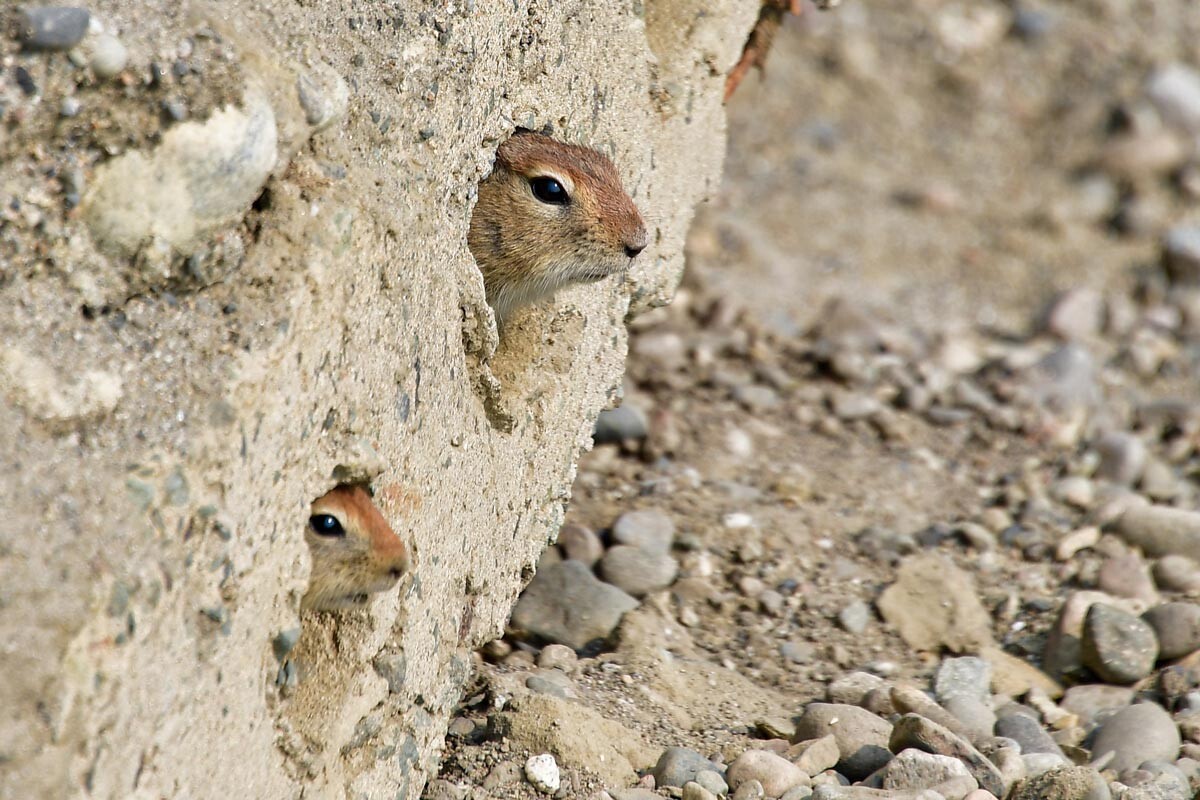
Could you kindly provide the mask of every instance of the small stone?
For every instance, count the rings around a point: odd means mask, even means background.
[[[862,780],[891,759],[892,753],[887,749],[892,730],[891,724],[870,712],[856,706],[842,704],[810,703],[796,723],[796,735],[798,740],[818,739],[831,734],[835,737],[840,755],[837,767],[838,772],[853,780]]]
[[[86,8],[78,7],[46,6],[24,9],[20,15],[18,23],[18,34],[24,48],[31,50],[65,51],[77,45],[88,31],[90,14]]]
[[[773,797],[778,797],[795,786],[809,783],[809,776],[797,766],[776,754],[765,750],[747,750],[730,764],[726,774],[726,779],[735,792],[744,784],[755,781],[761,784],[763,793]]]
[[[1184,63],[1173,62],[1155,71],[1147,80],[1145,90],[1148,97],[1165,120],[1192,134],[1200,134],[1200,71]]]
[[[567,524],[560,529],[557,544],[564,553],[565,557],[592,566],[603,556],[604,548],[598,536],[590,528],[574,524]]]
[[[1074,686],[1067,690],[1059,704],[1061,708],[1076,715],[1087,725],[1095,723],[1101,715],[1130,705],[1134,696],[1134,691],[1128,687],[1112,686],[1104,684],[1087,684]]]
[[[308,71],[300,75],[297,80],[297,94],[309,125],[316,131],[325,130],[343,117],[348,107],[350,91],[346,83],[334,68],[323,62],[318,62]]]
[[[1200,649],[1200,605],[1184,602],[1169,602],[1151,609],[1142,615],[1142,620],[1149,624],[1155,633],[1159,644],[1158,659],[1163,660],[1171,660],[1185,656]]]
[[[619,517],[614,524],[612,531],[613,539],[620,544],[636,546],[651,552],[666,553],[670,551],[675,536],[675,526],[670,516],[663,512],[655,509],[626,512]]]
[[[1179,555],[1169,555],[1157,560],[1153,572],[1157,585],[1163,590],[1187,593],[1195,593],[1200,592],[1200,564],[1188,557]]]
[[[881,677],[867,672],[855,671],[840,676],[829,683],[826,688],[826,700],[832,704],[844,704],[862,707],[868,694],[877,689],[885,687],[885,682]]]
[[[1134,768],[1146,761],[1174,761],[1178,756],[1181,743],[1179,731],[1173,719],[1162,707],[1152,703],[1142,703],[1123,708],[1101,722],[1092,744],[1092,757],[1094,761],[1101,759],[1111,751],[1114,755],[1107,767],[1118,772]]]
[[[960,759],[981,787],[998,795],[1003,795],[1003,778],[998,769],[966,740],[956,735],[944,727],[916,714],[906,714],[895,723],[889,742],[890,751],[898,753],[911,746],[926,752]]]
[[[695,782],[715,795],[723,797],[728,794],[729,788],[721,773],[714,769],[706,769],[696,772]]]
[[[732,796],[732,800],[760,800],[765,797],[765,791],[761,783],[756,780],[748,780],[740,785],[734,792]]]
[[[99,34],[92,40],[90,48],[91,53],[89,64],[98,78],[106,79],[114,77],[124,70],[128,60],[128,51],[118,38],[110,34]]]
[[[565,673],[570,671],[576,666],[578,658],[574,650],[564,645],[558,644],[549,644],[538,654],[537,665],[542,669],[559,669]]]
[[[614,586],[599,581],[584,563],[566,560],[538,572],[518,600],[512,615],[512,626],[549,641],[564,644],[579,651],[595,640],[607,639],[624,614],[638,606],[637,600]]]
[[[549,754],[531,756],[525,763],[524,771],[527,779],[536,789],[546,794],[553,794],[558,791],[560,784],[559,768],[553,756]]]
[[[670,747],[664,751],[651,771],[657,787],[671,786],[680,787],[691,781],[696,781],[700,772],[714,770],[713,762],[694,750],[682,747]]]
[[[682,800],[718,800],[718,796],[706,788],[695,782],[689,782],[683,785],[682,794]]]
[[[1061,759],[1066,764],[1066,757],[1059,746],[1046,732],[1037,720],[1023,713],[1010,713],[997,720],[994,731],[995,735],[1012,739],[1020,745],[1022,754],[1051,754]]]
[[[860,600],[856,600],[848,605],[839,612],[838,620],[843,629],[853,634],[862,634],[866,630],[871,618],[871,609],[866,603]]]
[[[882,404],[873,397],[855,392],[839,392],[832,398],[831,408],[836,417],[842,420],[847,421],[867,418],[877,414],[882,411]]]
[[[1077,591],[1070,594],[1059,613],[1058,617],[1046,640],[1042,659],[1044,667],[1051,676],[1058,678],[1077,675],[1082,669],[1082,642],[1084,623],[1089,609],[1096,603],[1119,605],[1123,602],[1133,605],[1133,601],[1123,601],[1105,593],[1093,591]],[[1143,605],[1137,611],[1145,610]]]
[[[1104,311],[1104,298],[1096,289],[1081,287],[1066,291],[1057,297],[1045,312],[1043,326],[1047,332],[1066,340],[1088,339],[1097,335],[1102,327]]]
[[[917,714],[942,726],[969,741],[971,736],[958,719],[944,709],[922,692],[914,688],[905,686],[892,686],[890,693],[892,704],[897,714]],[[985,735],[991,734],[988,730]]]
[[[1100,540],[1101,532],[1097,526],[1086,526],[1075,530],[1063,537],[1057,544],[1055,550],[1055,558],[1059,561],[1068,561],[1076,555],[1079,551],[1095,547]]]
[[[908,749],[900,753],[886,765],[863,782],[868,786],[894,791],[913,791],[925,789],[935,789],[941,784],[952,781],[965,786],[963,795],[979,786],[963,762],[955,758],[929,753],[916,749]]]
[[[541,669],[535,673],[528,676],[525,681],[525,686],[535,693],[566,699],[576,696],[573,682],[561,671],[554,669]]]
[[[813,644],[808,642],[796,641],[789,641],[780,645],[780,655],[789,662],[795,664],[807,664],[812,662],[816,655],[816,650]]]
[[[280,631],[272,640],[272,644],[273,652],[277,660],[284,661],[294,648],[300,639],[301,630],[298,626]]]
[[[1111,796],[1108,787],[1103,778],[1096,770],[1086,767],[1077,767],[1065,766],[1023,779],[1014,788],[1007,800],[1110,800]]]
[[[1101,566],[1097,578],[1097,584],[1099,589],[1115,596],[1140,600],[1149,604],[1158,601],[1158,594],[1146,565],[1138,555],[1131,553],[1107,559]]]
[[[1098,603],[1090,606],[1084,623],[1081,654],[1083,663],[1106,682],[1122,685],[1133,683],[1150,674],[1158,654],[1158,645],[1153,629],[1141,619],[1105,604]]]
[[[815,775],[835,767],[840,758],[840,753],[836,738],[832,733],[821,738],[799,742],[790,749],[788,754],[792,761],[809,776]]]
[[[638,440],[646,438],[649,427],[645,412],[633,402],[627,400],[619,407],[601,411],[597,418],[592,437],[597,444],[609,444],[618,443],[628,440]]]
[[[1188,286],[1200,286],[1200,227],[1176,227],[1167,232],[1162,243],[1162,263],[1168,277],[1173,284]]]
[[[59,112],[61,117],[68,118],[72,118],[78,115],[82,109],[82,105],[78,99],[74,97],[66,97],[61,101]]]
[[[757,414],[777,407],[781,403],[778,393],[770,387],[753,384],[736,386],[732,392],[732,397],[749,412]]]
[[[977,597],[971,577],[937,553],[907,558],[900,568],[897,581],[884,591],[877,604],[882,617],[895,627],[908,645],[919,650],[935,651],[944,646],[954,652],[974,651],[991,642],[991,618]]]
[[[499,788],[512,785],[518,782],[522,774],[521,766],[516,761],[503,761],[494,766],[483,781],[483,788],[489,791],[494,791]]]
[[[636,597],[641,597],[652,592],[670,586],[678,572],[678,562],[665,552],[656,552],[629,545],[618,545],[609,549],[599,563],[599,567],[605,581]]]

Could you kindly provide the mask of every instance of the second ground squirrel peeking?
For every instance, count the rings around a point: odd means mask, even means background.
[[[409,550],[386,521],[364,488],[354,485],[340,485],[313,502],[305,537],[312,555],[312,568],[309,587],[302,601],[302,608],[318,610],[358,609],[365,605],[370,594],[391,589],[409,567]]]
[[[499,146],[493,171],[481,184],[469,231],[468,243],[483,275],[487,298],[500,322],[520,307],[549,296],[567,284],[593,282],[625,270],[649,242],[641,214],[623,188],[613,163],[599,151],[560,142],[536,133],[520,131]]]

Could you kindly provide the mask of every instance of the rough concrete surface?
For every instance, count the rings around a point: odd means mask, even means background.
[[[92,31],[70,52],[24,50],[10,30],[0,40],[0,294],[7,312],[0,321],[0,493],[8,523],[0,542],[0,797],[417,797],[436,759],[474,647],[496,636],[544,544],[555,532],[595,415],[616,393],[625,353],[624,317],[669,300],[681,271],[683,239],[695,205],[715,187],[724,146],[723,84],[758,10],[751,2],[343,2],[103,0],[89,4]],[[520,124],[598,147],[612,155],[652,231],[652,243],[628,279],[574,289],[514,320],[499,349],[465,237],[476,184],[488,171],[497,143]],[[347,477],[371,479],[380,508],[417,552],[413,575],[362,613],[298,616],[309,565],[302,534],[309,501]]]

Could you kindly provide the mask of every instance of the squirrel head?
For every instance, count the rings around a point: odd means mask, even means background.
[[[593,282],[625,270],[650,241],[641,214],[622,186],[613,162],[597,150],[561,142],[537,133],[519,131],[499,146],[493,172],[481,183],[467,241],[483,275],[488,301],[501,321],[515,309],[548,296],[567,284]]]
[[[364,488],[356,485],[341,485],[313,501],[305,535],[312,557],[312,568],[309,587],[302,601],[302,607],[317,610],[359,608],[365,605],[370,594],[391,589],[409,568],[409,550],[386,521]]]

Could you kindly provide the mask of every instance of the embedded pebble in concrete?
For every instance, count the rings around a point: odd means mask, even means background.
[[[1169,660],[1180,658],[1200,649],[1200,605],[1183,602],[1164,603],[1148,611],[1141,617],[1155,632],[1159,645],[1158,659]]]
[[[643,510],[626,512],[619,517],[613,525],[612,534],[614,540],[620,544],[636,546],[652,552],[665,553],[670,551],[674,538],[675,526],[670,516],[656,509]]]
[[[1112,751],[1113,756],[1106,766],[1117,771],[1135,768],[1146,761],[1173,761],[1178,757],[1181,743],[1180,733],[1173,719],[1162,707],[1152,703],[1140,703],[1121,710],[1101,722],[1091,746],[1093,760],[1101,760]]]
[[[89,29],[90,13],[86,8],[47,6],[22,10],[18,22],[18,35],[25,49],[58,51],[70,49],[80,42]]]
[[[604,580],[635,597],[640,597],[671,585],[678,572],[678,563],[668,554],[629,545],[618,545],[609,549],[600,561],[599,568]]]
[[[113,35],[105,33],[94,37],[90,44],[90,54],[89,64],[93,71],[98,77],[106,79],[115,77],[123,71],[128,61],[128,51],[119,39]]]
[[[334,68],[323,62],[318,62],[297,78],[297,93],[308,123],[315,131],[321,131],[331,126],[345,115],[349,103],[350,91],[346,83]]]
[[[1090,607],[1085,619],[1081,647],[1082,662],[1104,681],[1121,685],[1134,683],[1150,674],[1158,655],[1158,644],[1152,627],[1137,617],[1102,603],[1097,603]]]

